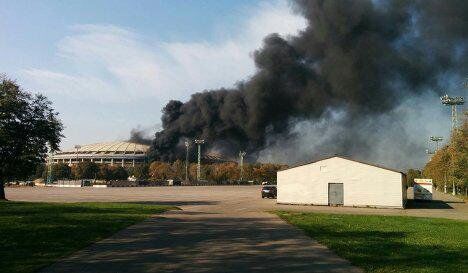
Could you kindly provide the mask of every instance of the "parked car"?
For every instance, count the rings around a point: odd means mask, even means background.
[[[261,191],[262,198],[266,198],[264,197],[271,198],[276,198],[277,196],[277,189],[276,185],[263,185]]]

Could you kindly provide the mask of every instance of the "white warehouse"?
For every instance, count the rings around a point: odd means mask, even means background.
[[[277,172],[277,202],[283,204],[326,205],[336,206],[334,205],[365,207],[381,207],[404,208],[406,201],[406,175],[399,171],[383,167],[338,156],[334,156],[317,161],[308,163]]]

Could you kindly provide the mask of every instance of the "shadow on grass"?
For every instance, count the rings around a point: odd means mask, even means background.
[[[0,237],[0,272],[32,272],[39,267],[49,263],[64,255],[67,255],[96,241],[107,237],[128,226],[141,221],[150,216],[171,209],[167,206],[145,205],[122,203],[71,203],[67,204],[51,203],[4,202],[0,206],[0,234],[5,235]]]

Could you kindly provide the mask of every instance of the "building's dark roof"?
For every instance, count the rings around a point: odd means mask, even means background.
[[[365,162],[359,160],[351,159],[351,158],[339,155],[331,155],[333,156],[328,156],[320,159],[294,165],[286,169],[280,171],[283,171],[311,164],[321,161],[337,157],[340,158],[351,161],[357,162],[363,164],[368,165],[379,168],[395,172],[400,173],[404,175],[406,175],[403,171],[395,169],[389,168],[379,165],[371,163]]]

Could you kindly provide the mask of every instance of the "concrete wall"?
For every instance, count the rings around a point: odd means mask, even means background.
[[[344,199],[344,206],[363,206],[386,207],[393,207],[402,208],[404,205],[404,195],[402,183],[403,179],[403,174],[373,166],[338,157],[334,157],[328,159],[278,172],[277,177],[278,194],[277,199],[277,203],[300,204],[328,205],[328,183],[343,183]]]

